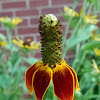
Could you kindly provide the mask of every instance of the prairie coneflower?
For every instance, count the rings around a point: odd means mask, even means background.
[[[97,24],[99,21],[97,18],[99,16],[93,16],[93,14],[88,14],[90,15],[83,14],[83,19],[85,23]],[[66,15],[68,16],[79,17],[81,16],[83,11],[83,6],[80,11],[80,12],[73,11],[71,8],[65,6],[64,8],[65,14]]]
[[[23,48],[30,49],[39,49],[40,45],[40,43],[35,44],[35,42],[30,40],[31,39],[28,39],[24,41],[23,41],[18,37],[15,39],[13,39],[13,43],[14,43]]]
[[[26,86],[28,90],[32,95],[33,91],[35,92],[35,97],[36,95],[37,100],[43,100],[43,97],[50,84],[51,81],[53,81],[54,92],[57,97],[61,100],[73,100],[74,92],[74,87],[76,92],[79,90],[79,85],[76,73],[75,72],[65,61],[61,56],[62,46],[62,32],[60,28],[61,24],[60,25],[60,20],[57,19],[54,15],[50,14],[46,15],[44,15],[40,17],[39,31],[42,38],[41,40],[41,44],[42,48],[41,49],[42,57],[42,61],[39,61],[37,62],[26,70],[25,76],[25,80]]]

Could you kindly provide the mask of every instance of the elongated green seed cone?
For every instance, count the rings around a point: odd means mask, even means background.
[[[50,14],[46,15],[44,15],[40,17],[39,31],[42,38],[41,40],[41,44],[42,48],[41,47],[42,58],[44,59],[42,59],[45,64],[48,63],[49,63],[49,67],[50,66],[56,63],[59,63],[61,59],[62,43],[62,32],[60,28],[61,27],[60,20],[55,17],[54,15]]]

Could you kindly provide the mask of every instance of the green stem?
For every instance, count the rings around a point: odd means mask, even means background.
[[[66,44],[66,39],[70,25],[70,24],[72,20],[73,16],[72,15],[69,19],[69,22],[67,26],[66,24],[65,33],[63,37],[63,44],[62,42],[63,48],[66,48],[64,47]],[[74,11],[77,5],[77,2],[74,3],[76,4],[74,4],[72,9],[74,10],[72,11]],[[64,58],[66,54],[66,52],[64,52],[62,56]],[[74,12],[72,12],[72,13],[73,13]],[[63,49],[63,50],[64,50],[64,49]]]
[[[76,71],[75,69],[76,73],[78,73],[81,67],[80,67],[83,63],[84,59],[86,58],[87,52],[84,52],[83,58],[82,56],[80,63],[79,62],[79,66],[78,64]]]
[[[12,44],[12,36],[11,29],[7,28],[7,34],[8,40],[10,47]]]
[[[77,31],[77,29],[79,29],[80,24],[82,21],[82,19],[86,9],[87,9],[86,0],[84,0],[83,8],[84,6],[86,7],[84,8],[83,9],[83,13],[82,13],[78,22],[75,28],[74,29],[73,33],[72,31],[72,36],[74,36]]]
[[[82,15],[81,15],[79,20],[75,28],[74,27],[74,31],[72,33],[70,38],[74,36],[77,31],[77,29],[78,29],[83,17],[83,15],[87,7],[87,6],[83,9],[83,11]],[[62,56],[64,59],[68,50],[67,47]],[[64,36],[64,42],[67,42],[66,41],[66,33]],[[86,0],[84,0],[84,2],[83,6],[85,6],[86,4]],[[72,21],[68,22],[70,23]],[[68,31],[67,28],[66,30]],[[76,6],[76,5],[75,4],[75,6]],[[71,24],[69,24],[69,25],[70,25]],[[69,27],[69,26],[68,25],[68,27]],[[68,45],[68,42],[67,43]],[[64,43],[64,44],[65,44],[66,43]],[[63,44],[63,46],[64,46],[64,45]]]
[[[74,60],[72,67],[75,68],[75,65],[77,61],[76,62],[79,51],[80,47],[80,44],[77,44],[76,48],[76,52]],[[87,5],[85,9],[83,9],[83,14],[82,14],[78,23],[76,26],[74,31],[73,32],[74,35],[77,30],[82,19],[84,13],[87,7]],[[90,10],[92,6],[92,4],[89,8],[88,12],[89,14],[91,10]],[[83,6],[83,8],[86,3],[86,0],[85,0]]]
[[[75,68],[75,65],[77,61],[78,53],[79,55],[80,44],[77,44],[76,49],[75,57],[73,62],[72,67]]]
[[[87,14],[90,14],[91,13],[91,9],[93,5],[92,2],[89,6]]]

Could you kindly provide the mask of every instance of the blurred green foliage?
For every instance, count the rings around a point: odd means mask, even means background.
[[[30,57],[26,57],[26,55],[29,56],[32,52],[32,56],[35,52],[34,50],[30,49],[29,50],[26,48],[17,47],[13,42],[12,44],[12,29],[16,27],[18,23],[22,22],[22,20],[18,18],[16,19],[13,18],[13,23],[15,22],[14,26],[13,28],[11,23],[12,23],[10,18],[2,18],[4,17],[0,18],[1,19],[5,20],[4,21],[0,20],[1,22],[4,26],[6,31],[7,31],[7,36],[5,37],[1,32],[0,35],[0,100],[22,100],[26,99],[24,97],[25,94],[29,94],[26,88],[25,83],[25,79],[24,79],[25,74],[24,74],[27,68],[28,68],[26,64],[31,65],[38,61],[38,59],[33,57],[29,58]],[[7,20],[9,19],[10,21]]]
[[[83,7],[83,11],[81,16],[77,17],[71,15],[70,17],[67,13],[68,12],[62,12],[63,17],[65,18],[68,23],[69,21],[69,23],[66,27],[65,34],[63,38],[63,45],[64,49],[63,56],[65,59],[66,53],[70,50],[72,50],[75,54],[74,58],[71,62],[70,60],[70,65],[74,68],[77,74],[79,81],[80,88],[81,90],[76,94],[74,99],[77,100],[100,100],[100,65],[100,56],[95,53],[99,53],[100,55],[100,51],[96,52],[95,51],[94,49],[96,48],[100,49],[100,43],[99,39],[100,29],[99,28],[96,23],[91,23],[93,21],[92,18],[90,23],[87,23],[86,23],[84,19],[84,14],[87,15],[95,16],[99,14],[100,8],[100,4],[99,6],[100,1],[98,0],[84,0]],[[65,38],[67,37],[69,31],[69,27],[73,28],[72,29],[72,33],[69,39],[66,40]],[[75,0],[76,2],[74,3],[72,12],[73,14],[78,3],[77,0]],[[98,40],[94,37],[97,35],[99,36],[96,38],[99,38]],[[96,63],[96,65],[94,64],[93,63],[93,59]],[[98,65],[97,66],[97,67],[94,66]],[[99,18],[100,18],[100,16],[98,17]]]

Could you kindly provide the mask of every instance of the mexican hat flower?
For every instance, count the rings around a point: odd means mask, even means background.
[[[81,16],[83,12],[83,6],[80,11],[80,12],[73,11],[72,9],[66,6],[64,7],[65,15],[69,16],[73,16],[73,17],[77,18]],[[97,24],[99,21],[97,18],[99,16],[93,16],[93,14],[88,14],[90,15],[83,14],[83,19],[85,23]]]
[[[74,69],[73,69],[66,63],[64,59],[63,60],[61,56],[62,46],[62,32],[60,28],[61,27],[60,20],[55,17],[54,15],[50,14],[46,15],[44,15],[40,17],[39,31],[42,38],[41,41],[41,45],[42,61],[39,61],[37,62],[26,70],[25,75],[25,80],[26,86],[28,90],[30,93],[31,94],[34,92],[37,99],[38,100],[43,100],[43,98],[47,90],[50,85],[51,81],[53,82],[53,86],[55,95],[61,100],[73,100],[74,94],[74,87],[76,92],[76,94],[79,89],[79,85],[76,73],[75,73]]]
[[[21,48],[32,49],[39,49],[40,45],[40,43],[35,44],[35,42],[30,40],[31,39],[26,39],[25,41],[21,40],[18,36],[17,38],[13,39],[13,43],[14,43],[21,47]]]

